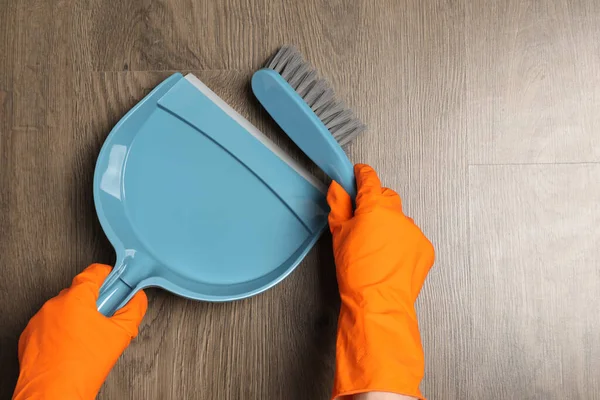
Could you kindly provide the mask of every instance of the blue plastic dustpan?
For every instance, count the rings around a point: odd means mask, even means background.
[[[211,301],[229,301],[248,297],[268,289],[287,276],[310,250],[326,226],[328,209],[325,198],[325,188],[195,77],[175,74],[163,82],[122,118],[109,135],[100,152],[94,176],[94,198],[99,220],[117,255],[116,266],[102,286],[97,306],[104,315],[110,316],[142,288],[159,287],[188,298]]]

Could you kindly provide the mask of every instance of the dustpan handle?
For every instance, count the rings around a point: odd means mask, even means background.
[[[123,251],[117,251],[117,261],[116,266],[107,277],[100,288],[99,295],[96,305],[99,312],[108,317],[112,316],[115,312],[126,304],[137,291],[141,289],[140,283],[152,274],[152,270],[153,262],[145,253],[131,249]]]
[[[132,293],[134,289],[128,285],[119,278],[110,281],[107,279],[101,288],[100,291],[99,297],[96,303],[98,311],[107,317],[111,317],[128,299]]]

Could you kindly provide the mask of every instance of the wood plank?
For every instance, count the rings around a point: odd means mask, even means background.
[[[315,54],[319,68],[332,82],[337,92],[369,126],[369,131],[351,147],[351,159],[356,162],[367,162],[377,169],[384,184],[400,192],[407,214],[413,217],[431,239],[437,250],[436,264],[429,277],[418,303],[422,336],[426,358],[426,376],[421,389],[428,398],[443,399],[467,398],[468,389],[466,385],[469,370],[464,367],[468,358],[469,333],[464,328],[469,322],[469,304],[465,294],[469,285],[469,272],[467,238],[466,133],[461,123],[464,83],[462,35],[463,11],[460,3],[411,1],[400,3],[386,3],[374,8],[371,2],[363,2],[357,17],[351,18],[353,28],[345,33],[350,39],[339,43],[356,43],[355,47],[340,44],[336,51],[329,51],[319,40],[313,43],[306,39],[306,54]],[[335,17],[324,15],[321,38],[332,37],[330,47],[338,45],[337,29],[328,27],[327,22]],[[297,40],[308,35],[298,34]]]
[[[0,59],[0,261],[5,267],[0,270],[0,311],[4,317],[6,322],[0,329],[0,397],[8,398],[12,395],[11,391],[18,374],[17,343],[15,339],[19,334],[22,328],[22,323],[14,315],[12,302],[8,301],[9,297],[15,289],[8,281],[11,267],[6,264],[9,260],[6,256],[8,248],[8,242],[5,238],[10,232],[11,225],[9,220],[12,171],[10,167],[12,156],[12,139],[13,93],[12,94],[14,57],[14,41],[16,6],[12,1],[2,5],[2,11],[0,15],[0,51],[3,55]]]
[[[600,3],[592,1],[507,1],[467,2],[468,24],[469,30],[466,35],[467,67],[469,74],[469,110],[466,115],[469,126],[469,162],[476,164],[579,162],[600,162],[600,116],[597,111],[600,105]]]
[[[0,235],[0,262],[7,266],[0,271],[0,310],[3,316],[3,323],[0,330],[0,397],[9,398],[18,374],[17,345],[16,339],[24,326],[23,321],[24,319],[15,308],[20,308],[14,301],[13,295],[19,288],[11,282],[17,267],[8,263],[16,261],[9,257],[10,239],[12,232],[11,218],[9,213],[14,210],[11,199],[13,190],[11,183],[14,178],[14,172],[10,165],[14,157],[12,139],[12,93],[0,89]]]
[[[466,132],[461,118],[465,88],[463,23],[466,14],[460,2],[434,1],[383,2],[374,7],[372,2],[353,2],[351,8],[345,1],[310,1],[306,2],[280,2],[273,10],[274,25],[286,28],[275,32],[272,42],[274,49],[283,42],[298,45],[306,58],[332,83],[340,99],[344,100],[369,127],[369,131],[349,148],[353,162],[368,162],[378,170],[384,183],[401,193],[407,213],[413,217],[435,244],[438,251],[436,265],[431,273],[419,302],[420,319],[427,362],[426,376],[422,389],[429,398],[467,398],[469,369],[465,368],[469,350],[469,302],[466,295],[469,285],[466,165]],[[327,393],[323,392],[319,398],[327,398]]]
[[[472,322],[473,338],[470,365],[474,369],[469,398],[502,398],[600,399],[600,380],[595,372],[600,366],[600,343],[597,339],[600,280],[598,275],[600,230],[600,189],[597,184],[600,180],[600,165],[596,164],[562,165],[476,166],[469,168],[471,212],[470,222]]]
[[[17,357],[17,339],[29,319],[43,302],[67,285],[80,269],[72,263],[71,229],[75,219],[68,206],[71,196],[73,184],[67,168],[72,159],[71,143],[73,128],[73,79],[65,68],[70,53],[69,40],[69,25],[65,23],[69,16],[69,6],[64,3],[54,4],[35,1],[21,1],[5,5],[10,19],[5,27],[10,29],[8,41],[3,38],[1,51],[7,55],[0,74],[5,90],[0,90],[2,99],[0,151],[2,156],[0,167],[0,183],[2,187],[0,248],[3,268],[0,274],[0,313],[4,316],[1,331],[2,343],[0,357],[0,398],[10,398],[18,372]]]
[[[12,90],[12,80],[13,76],[15,36],[14,32],[16,31],[16,18],[17,8],[15,2],[11,1],[3,1],[0,6],[2,10],[0,14],[0,47],[3,51],[3,55],[0,59],[0,90],[7,91]]]
[[[109,6],[103,1],[89,0],[76,5],[78,18],[73,19],[73,23],[82,40],[77,43],[76,59],[80,68],[102,71],[145,70],[174,70],[197,69],[211,70],[234,69],[257,69],[265,56],[267,39],[272,28],[268,21],[271,3],[265,0],[226,0],[217,2],[208,0],[195,1],[186,0],[119,2]]]

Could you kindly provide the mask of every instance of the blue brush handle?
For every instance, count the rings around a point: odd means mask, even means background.
[[[356,196],[356,187],[353,166],[346,154],[323,123],[302,98],[276,71],[269,69],[261,69],[253,75],[251,84],[254,94],[270,115],[285,132],[315,164],[319,166],[329,177],[339,183],[354,200]]]

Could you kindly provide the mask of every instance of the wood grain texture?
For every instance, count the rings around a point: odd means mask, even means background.
[[[5,266],[0,274],[0,313],[2,320],[0,355],[0,397],[8,399],[18,372],[16,356],[17,338],[29,318],[45,301],[70,282],[73,274],[81,269],[75,265],[75,247],[71,246],[69,233],[76,222],[68,207],[75,182],[65,168],[70,163],[72,155],[68,150],[73,138],[73,87],[69,75],[61,69],[65,64],[69,47],[69,38],[63,23],[68,14],[64,4],[51,5],[39,2],[23,1],[5,5],[1,11],[7,10],[7,25],[2,27],[2,43],[7,45],[0,51],[7,53],[0,76],[4,87],[0,88],[1,95],[0,148],[2,159],[0,166],[1,207],[0,214],[0,263]],[[53,76],[52,70],[62,71]]]
[[[593,246],[599,239],[591,227],[598,225],[597,164],[522,166],[472,166],[468,164],[598,162],[598,41],[600,9],[593,0],[520,1],[412,0],[403,1],[287,0],[176,0],[116,2],[84,1],[0,0],[0,257],[0,398],[10,398],[18,372],[16,352],[18,336],[31,316],[90,262],[114,262],[114,254],[96,219],[91,190],[94,163],[105,137],[117,121],[160,81],[175,71],[193,73],[294,157],[317,171],[268,118],[249,91],[249,76],[283,43],[295,43],[370,129],[348,148],[352,160],[370,163],[380,172],[383,183],[401,193],[405,208],[435,244],[437,260],[417,304],[427,365],[422,390],[429,399],[593,398],[598,391],[598,343],[593,315],[600,278],[593,270],[600,260]],[[332,385],[336,320],[339,303],[328,235],[323,238],[301,266],[279,286],[254,298],[230,304],[210,304],[187,301],[160,291],[149,290],[150,306],[137,338],[126,351],[101,390],[99,399],[328,399]]]
[[[597,111],[600,106],[600,3],[596,1],[512,1],[497,1],[469,2],[467,8],[469,32],[466,36],[467,64],[469,74],[470,126],[469,162],[476,164],[579,162],[600,162],[600,135],[591,133],[600,131],[600,116]]]
[[[109,7],[102,1],[89,0],[76,3],[77,17],[73,21],[77,34],[86,39],[76,43],[75,59],[79,68],[102,71],[139,70],[222,69],[241,69],[258,68],[264,60],[268,38],[273,27],[269,18],[271,2],[264,0],[229,0],[217,1],[171,0],[118,2]]]
[[[600,300],[596,294],[600,289],[600,250],[598,246],[600,239],[600,165],[594,164],[559,165],[475,166],[470,168],[471,287],[473,343],[471,366],[477,366],[473,376],[470,398],[577,399],[600,399],[600,380],[595,372],[600,368],[600,344],[597,333],[600,328],[600,322],[597,318]]]

